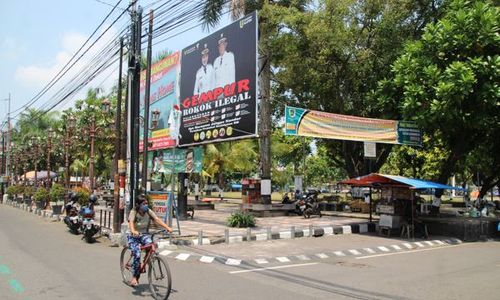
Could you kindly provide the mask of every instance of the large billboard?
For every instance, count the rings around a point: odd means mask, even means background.
[[[152,112],[156,110],[160,111],[157,128],[149,132],[148,142],[151,144],[147,151],[168,148],[176,146],[177,130],[171,130],[172,124],[175,124],[172,110],[173,106],[178,104],[178,78],[180,63],[180,52],[177,51],[152,65],[151,70],[150,99],[150,105],[149,128],[152,128]],[[141,115],[144,116],[144,104],[146,80],[146,71],[141,71],[140,92]],[[143,133],[143,127],[141,126],[140,134],[141,136],[139,147],[141,152],[143,148],[143,143],[142,139]]]
[[[251,137],[257,135],[257,14],[254,12],[189,46],[182,50],[180,85],[180,117],[179,146],[184,146]]]
[[[352,116],[329,113],[288,106],[285,107],[285,118],[286,122],[285,135],[294,135],[345,140],[370,142],[396,144],[403,144],[421,146],[421,133],[417,126],[412,122],[367,118]]]

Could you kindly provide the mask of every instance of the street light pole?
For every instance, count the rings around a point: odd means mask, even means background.
[[[37,176],[38,166],[38,146],[37,139],[34,137],[32,137],[32,143],[34,154],[34,185],[36,189],[38,186],[38,180]]]
[[[90,163],[89,170],[90,190],[91,194],[95,193],[94,192],[94,143],[96,130],[96,126],[95,121],[96,123],[95,115],[91,117],[90,138],[91,142],[90,149]]]
[[[50,189],[52,185],[51,170],[51,149],[52,145],[51,144],[51,139],[53,134],[53,130],[51,128],[48,130],[48,134],[47,159],[47,188],[49,188]]]
[[[66,127],[66,133],[64,145],[65,145],[65,187],[68,192],[66,202],[70,201],[69,200],[70,180],[69,160],[70,138],[70,132],[73,128],[75,120],[73,116],[71,115],[70,115],[67,120]]]

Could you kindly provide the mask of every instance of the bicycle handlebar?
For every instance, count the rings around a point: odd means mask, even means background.
[[[152,240],[154,236],[159,234],[161,233],[165,233],[168,237],[169,235],[169,237],[173,235],[170,233],[165,229],[161,229],[161,230],[156,231],[152,233],[149,234],[151,234],[151,238]]]

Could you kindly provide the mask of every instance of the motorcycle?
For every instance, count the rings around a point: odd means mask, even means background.
[[[82,223],[82,222],[77,209],[76,204],[77,203],[72,201],[72,202],[67,203],[65,207],[66,215],[64,219],[64,223],[66,224],[72,234],[79,234]]]
[[[304,218],[310,218],[311,215],[317,215],[321,218],[322,216],[319,203],[317,199],[317,193],[310,193],[312,194],[308,194],[300,207]]]
[[[89,206],[82,207],[80,211],[80,215],[82,220],[81,229],[83,235],[82,239],[85,239],[87,243],[91,243],[95,240],[94,235],[100,231],[100,226],[96,224],[95,219],[94,203],[95,203],[97,199],[95,195],[91,195]]]
[[[302,209],[301,211],[301,206],[300,202],[302,201],[303,202],[302,196],[297,196],[292,200],[289,196],[286,192],[282,199],[282,204],[295,204],[294,208],[294,212],[298,215],[302,215],[303,213]]]

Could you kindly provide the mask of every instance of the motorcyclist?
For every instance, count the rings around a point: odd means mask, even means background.
[[[131,250],[133,257],[132,267],[133,271],[133,277],[130,282],[130,286],[137,286],[140,275],[140,263],[141,253],[140,246],[152,243],[151,235],[148,233],[150,224],[152,220],[158,225],[164,228],[169,232],[173,230],[166,224],[149,208],[147,199],[145,195],[138,195],[135,208],[131,210],[128,219],[128,223],[130,232],[127,236],[128,245]]]

